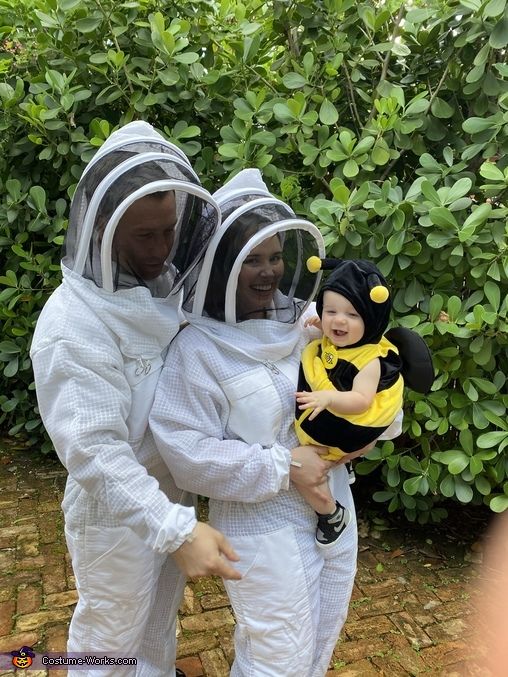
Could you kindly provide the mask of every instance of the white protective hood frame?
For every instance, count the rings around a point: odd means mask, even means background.
[[[242,195],[249,195],[258,194],[262,197],[247,202],[232,212],[228,217],[218,228],[209,243],[196,286],[192,309],[192,316],[202,316],[207,293],[210,274],[214,264],[216,251],[225,233],[233,222],[240,216],[259,207],[273,205],[281,206],[287,211],[294,214],[290,207],[282,201],[271,196],[266,189],[249,189],[248,191],[244,188],[229,192],[226,199],[218,201],[219,205]],[[325,247],[323,238],[318,228],[311,222],[295,217],[281,220],[270,224],[251,236],[239,253],[236,258],[229,275],[225,293],[225,323],[230,324],[236,324],[236,293],[239,273],[244,259],[253,248],[268,238],[278,233],[293,230],[302,230],[311,234],[316,242],[320,259],[325,257]],[[311,296],[305,302],[305,309],[310,304],[318,288],[321,277],[321,271],[316,276]],[[295,274],[301,272],[301,262],[300,262]],[[290,291],[290,297],[294,292],[294,282]]]
[[[183,192],[197,197],[208,203],[216,211],[219,225],[221,216],[219,207],[208,191],[197,185],[174,179],[167,179],[149,183],[137,190],[122,201],[111,216],[104,231],[101,246],[101,264],[102,288],[108,292],[114,292],[112,261],[112,243],[118,222],[127,209],[137,200],[149,194],[171,190]],[[183,162],[180,156],[174,156],[162,153],[151,152],[141,153],[127,159],[107,174],[97,187],[93,195],[84,218],[80,235],[80,240],[72,270],[82,276],[99,205],[112,184],[124,174],[137,166],[154,161],[171,162],[179,166],[184,166],[186,172],[190,172],[199,184],[199,179],[188,162]],[[108,153],[104,152],[100,157],[104,157],[116,147],[125,148],[125,142],[119,142],[108,149]],[[176,293],[192,268],[189,269],[170,294]],[[153,142],[153,138],[147,137],[148,142]],[[178,233],[176,233],[175,244],[178,240]],[[169,147],[173,148],[173,144],[166,143]]]

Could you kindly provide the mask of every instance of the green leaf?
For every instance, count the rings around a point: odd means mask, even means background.
[[[304,69],[307,78],[311,76],[313,70],[314,62],[314,55],[312,51],[308,51],[304,56],[302,62]]]
[[[499,286],[490,280],[489,280],[485,282],[484,291],[486,296],[490,303],[493,307],[495,311],[498,311],[500,304],[501,294]]]
[[[449,188],[448,194],[446,199],[447,203],[452,203],[465,195],[471,190],[472,185],[472,181],[469,177],[465,177],[458,180],[453,186]]]
[[[177,83],[180,79],[180,74],[176,68],[166,68],[157,72],[158,77],[164,86],[171,87]]]
[[[371,157],[372,161],[377,165],[381,166],[386,164],[390,160],[390,155],[388,151],[381,147],[377,146],[372,150]]]
[[[419,462],[412,457],[407,455],[401,456],[400,460],[400,464],[403,470],[412,474],[422,474],[422,469]]]
[[[350,158],[345,164],[342,169],[345,177],[351,178],[355,177],[359,173],[359,169],[358,165],[356,161]]]
[[[473,496],[473,491],[471,487],[460,479],[461,478],[455,477],[455,494],[460,502],[464,503],[468,503],[472,500]]]
[[[504,495],[500,495],[494,497],[490,502],[489,506],[492,511],[497,513],[501,513],[508,509],[508,496]]]
[[[173,56],[173,60],[180,63],[186,64],[190,64],[194,63],[199,60],[199,55],[194,52],[182,52]]]
[[[487,161],[480,166],[480,172],[481,176],[491,181],[505,181],[504,173],[497,167],[495,163]]]
[[[8,340],[0,341],[0,352],[10,354],[17,354],[21,352],[20,346],[13,342]]]
[[[463,453],[460,457],[458,456],[448,464],[448,470],[450,474],[455,475],[459,474],[469,465],[470,461],[469,457],[464,454]]]
[[[452,212],[448,209],[444,207],[435,207],[430,210],[429,215],[431,219],[432,223],[442,228],[451,229],[458,230],[458,224]]]
[[[322,123],[329,126],[335,124],[337,121],[339,116],[336,107],[329,100],[325,98],[322,103],[319,110],[319,118]]]
[[[255,143],[269,147],[274,145],[276,141],[276,137],[272,132],[266,131],[257,132],[251,136],[251,141]]]
[[[17,357],[8,362],[6,366],[3,371],[3,373],[6,378],[10,378],[16,375],[18,371],[19,365],[19,361]]]
[[[485,130],[490,129],[494,126],[492,120],[478,117],[471,117],[464,121],[462,127],[464,131],[470,134],[476,134]]]
[[[475,478],[475,485],[479,493],[485,496],[490,494],[492,488],[487,478],[482,475],[477,475]]]
[[[409,117],[416,116],[420,115],[428,110],[429,105],[429,101],[425,99],[413,99],[408,105],[405,109],[404,114],[405,117]]]
[[[431,321],[435,321],[443,307],[443,297],[438,294],[434,294],[431,298],[429,304],[429,314]]]
[[[376,491],[372,496],[372,497],[374,501],[379,503],[386,502],[390,500],[395,496],[394,492],[390,491]],[[355,472],[356,470],[358,468],[355,468]]]
[[[441,200],[437,192],[432,185],[428,180],[424,180],[421,184],[420,188],[424,196],[431,202],[436,205],[441,205]]]
[[[88,18],[80,19],[76,21],[75,26],[78,31],[84,34],[90,33],[94,31],[101,25],[102,21],[102,17],[90,17]]]
[[[486,379],[477,377],[470,377],[471,382],[480,390],[488,394],[492,395],[496,394],[498,390],[496,385],[492,383]]]
[[[498,16],[503,13],[506,5],[506,0],[490,0],[484,8],[482,12],[483,17],[494,17]]]
[[[243,156],[240,150],[240,144],[227,143],[219,146],[218,149],[219,154],[227,158],[238,158]]]
[[[284,124],[288,123],[295,120],[295,116],[288,106],[284,103],[276,103],[273,107],[274,114],[278,120]]]
[[[304,87],[307,83],[306,78],[298,73],[294,72],[290,72],[285,74],[282,79],[284,86],[288,89],[299,89]]]
[[[331,185],[333,196],[336,201],[341,203],[341,204],[345,205],[349,202],[350,192],[346,185],[341,185],[333,186],[333,179]]]
[[[301,116],[301,120],[302,124],[312,128],[315,123],[316,123],[318,118],[318,114],[317,111],[311,110]]]
[[[418,491],[422,482],[422,475],[417,477],[412,477],[404,481],[403,485],[403,489],[405,493],[411,496],[415,495]]]
[[[373,146],[375,142],[375,138],[372,136],[366,136],[358,142],[354,149],[353,154],[356,155],[364,154],[366,152]]]
[[[505,16],[496,24],[489,37],[489,43],[493,49],[500,49],[504,47],[508,44],[508,18]]]
[[[29,193],[37,210],[42,213],[46,213],[46,193],[44,189],[40,186],[31,186]]]
[[[432,103],[431,108],[431,112],[438,118],[451,118],[456,110],[445,101],[439,97],[436,97]]]
[[[6,103],[14,99],[14,89],[7,83],[0,83],[0,99]]]
[[[171,135],[172,137],[179,140],[193,138],[201,134],[201,131],[199,127],[195,125],[188,126],[186,121],[180,120],[174,125]]]
[[[389,254],[394,255],[399,254],[402,250],[404,244],[406,232],[403,230],[393,234],[389,239],[386,247]]]
[[[339,134],[339,140],[345,151],[345,152],[350,153],[353,149],[355,143],[353,134],[347,129],[343,129]]]
[[[392,487],[396,487],[399,485],[400,481],[400,475],[398,467],[389,468],[389,469],[387,473],[387,480],[388,486]]]
[[[442,481],[439,488],[444,497],[450,498],[455,495],[455,484],[454,477],[448,474]]]
[[[477,439],[477,446],[481,449],[494,448],[499,446],[504,440],[508,439],[508,431],[491,431],[493,432],[482,433]]]
[[[462,228],[473,227],[475,228],[479,225],[485,222],[491,213],[492,211],[492,205],[489,203],[482,203],[475,208],[470,215],[465,221]]]
[[[81,4],[81,0],[59,0],[58,6],[62,11],[67,12]]]
[[[41,22],[42,26],[52,28],[59,28],[59,23],[56,18],[50,15],[44,13],[38,10],[35,10],[35,14]]]
[[[10,197],[11,197],[12,201],[16,202],[20,199],[21,195],[21,183],[16,179],[7,179],[5,186]]]

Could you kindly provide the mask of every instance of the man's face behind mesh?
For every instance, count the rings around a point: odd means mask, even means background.
[[[126,211],[118,223],[113,242],[113,255],[124,270],[144,280],[151,280],[157,278],[163,271],[173,245],[177,220],[176,211],[175,196],[173,192],[164,192],[146,196],[133,203]]]

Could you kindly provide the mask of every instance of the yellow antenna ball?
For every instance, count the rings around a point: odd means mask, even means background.
[[[312,273],[316,273],[321,269],[322,263],[320,258],[316,256],[312,256],[307,259],[306,265],[307,263],[307,265],[308,270]]]
[[[389,292],[387,288],[381,285],[377,285],[370,290],[370,297],[373,302],[378,303],[382,303],[387,300],[389,296]]]

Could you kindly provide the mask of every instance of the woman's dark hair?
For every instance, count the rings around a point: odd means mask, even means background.
[[[204,307],[205,312],[211,317],[221,321],[225,321],[225,296],[228,279],[235,260],[242,248],[252,235],[256,233],[262,227],[253,214],[246,213],[237,218],[224,234],[220,241],[215,254],[208,284]]]

